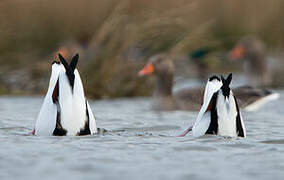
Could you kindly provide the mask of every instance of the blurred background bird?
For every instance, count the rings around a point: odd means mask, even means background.
[[[264,86],[268,87],[275,86],[279,86],[283,85],[283,76],[280,74],[283,70],[283,60],[280,60],[284,57],[277,57],[270,55],[267,51],[266,46],[263,41],[256,37],[252,36],[248,36],[240,39],[236,44],[234,48],[230,51],[229,56],[230,60],[234,61],[243,60],[243,70],[246,76],[249,80],[249,84],[256,86]]]

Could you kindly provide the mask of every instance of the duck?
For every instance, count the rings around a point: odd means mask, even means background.
[[[198,111],[200,108],[203,102],[204,87],[198,87],[187,89],[183,89],[174,93],[173,92],[174,78],[174,74],[175,68],[172,59],[165,54],[159,54],[151,57],[146,65],[139,71],[138,75],[141,77],[145,76],[154,75],[156,79],[155,86],[153,94],[153,98],[152,105],[153,110],[162,111],[184,110],[187,111]],[[268,90],[255,88],[250,86],[243,86],[241,87],[234,88],[235,95],[239,102],[241,108],[243,108],[249,111],[255,111],[260,107],[267,102],[278,98],[278,94],[273,93],[273,92]]]
[[[249,84],[255,87],[275,87],[283,85],[284,80],[282,71],[284,64],[279,61],[277,57],[268,56],[266,49],[266,46],[264,42],[258,38],[254,36],[245,36],[239,40],[229,52],[228,55],[228,59],[232,61],[239,61],[243,60],[243,70],[248,78]]]
[[[227,76],[226,80],[222,75],[221,80],[215,77],[213,80],[208,80],[205,90],[204,97],[204,102],[200,110],[196,120],[193,126],[189,127],[180,137],[184,136],[191,131],[194,137],[198,137],[202,136],[206,134],[223,136],[230,137],[239,137],[246,138],[246,130],[241,112],[236,98],[233,92],[230,87],[230,85],[232,78],[232,73]]]
[[[85,96],[82,82],[78,71],[76,67],[78,62],[79,56],[78,54],[74,55],[69,65],[61,54],[58,55],[60,61],[53,61],[51,69],[51,75],[48,89],[41,108],[38,116],[36,122],[33,132],[34,135],[43,136],[76,136],[94,134],[97,132],[96,121],[89,104]]]

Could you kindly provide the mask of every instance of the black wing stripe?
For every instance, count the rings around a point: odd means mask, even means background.
[[[236,97],[234,96],[236,107],[237,111],[236,124],[237,133],[239,137],[244,137],[244,131],[242,126],[241,119],[240,115],[239,108]]]
[[[85,101],[86,103],[86,114],[87,120],[86,120],[84,128],[80,130],[81,131],[77,134],[78,136],[87,135],[91,134],[89,123],[89,114],[88,110],[87,101]]]
[[[59,90],[59,83],[57,79],[57,81],[53,91],[52,96],[53,103],[54,103],[58,102]]]
[[[56,136],[65,136],[67,134],[67,130],[64,129],[61,124],[61,119],[60,106],[58,100],[58,96],[57,96],[54,103],[57,105],[57,113],[56,122],[56,126],[53,132],[53,135]]]
[[[66,72],[66,74],[68,78],[70,85],[72,88],[73,91],[75,77],[74,72],[74,70],[72,70],[71,65],[70,67],[64,58],[61,54],[58,54],[58,56],[61,62],[65,68]]]
[[[70,65],[70,66],[73,71],[73,73],[76,68],[77,62],[78,64],[79,54],[76,54],[72,59]]]
[[[210,109],[211,115],[211,119],[209,127],[207,131],[206,130],[206,134],[213,134],[217,135],[218,131],[218,118],[216,106],[217,99],[218,95],[218,91],[215,93],[214,93],[211,99],[211,103],[210,101],[211,107],[211,111]]]

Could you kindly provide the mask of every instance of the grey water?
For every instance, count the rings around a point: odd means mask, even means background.
[[[206,136],[194,139],[191,135],[184,137],[175,137],[195,121],[198,112],[175,111],[171,112],[155,112],[151,110],[150,99],[146,98],[125,99],[90,101],[91,106],[97,121],[97,125],[101,130],[100,134],[96,135],[77,137],[41,137],[29,135],[35,123],[36,118],[43,101],[43,97],[0,97],[0,179],[42,179],[96,179],[182,179],[217,179],[222,180],[233,179],[255,179],[259,180],[266,179],[284,179],[284,91],[279,91],[281,99],[268,103],[256,112],[242,112],[247,131],[247,138],[227,138],[215,136]]]

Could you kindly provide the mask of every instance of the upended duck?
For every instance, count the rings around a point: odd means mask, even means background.
[[[153,96],[153,109],[158,111],[181,110],[198,111],[200,108],[203,102],[204,87],[200,87],[188,89],[184,89],[179,91],[174,94],[172,90],[174,82],[174,65],[171,59],[165,55],[161,54],[151,57],[149,61],[139,73],[140,76],[152,75],[156,76],[156,81]],[[248,86],[244,86],[233,89],[235,95],[238,100],[240,107],[250,111],[256,110],[262,105],[271,100],[277,99],[278,95],[268,90],[255,88]]]
[[[69,65],[63,57],[59,53],[60,62],[54,62],[52,65],[52,70],[50,80],[49,87],[42,106],[37,119],[33,133],[35,135],[48,136],[52,135],[57,136],[69,135],[73,136],[93,134],[97,132],[96,122],[89,104],[85,97],[82,82],[78,71],[76,68],[77,63],[79,58],[78,54],[74,56]]]
[[[180,137],[185,136],[188,132],[192,131],[192,136],[197,137],[207,134],[224,136],[233,137],[246,137],[246,131],[242,116],[236,99],[233,92],[230,88],[230,84],[232,79],[232,73],[225,79],[222,75],[222,83],[219,78],[215,76],[208,80],[205,90],[204,97],[204,102],[200,110],[196,120],[193,126],[188,128]]]

